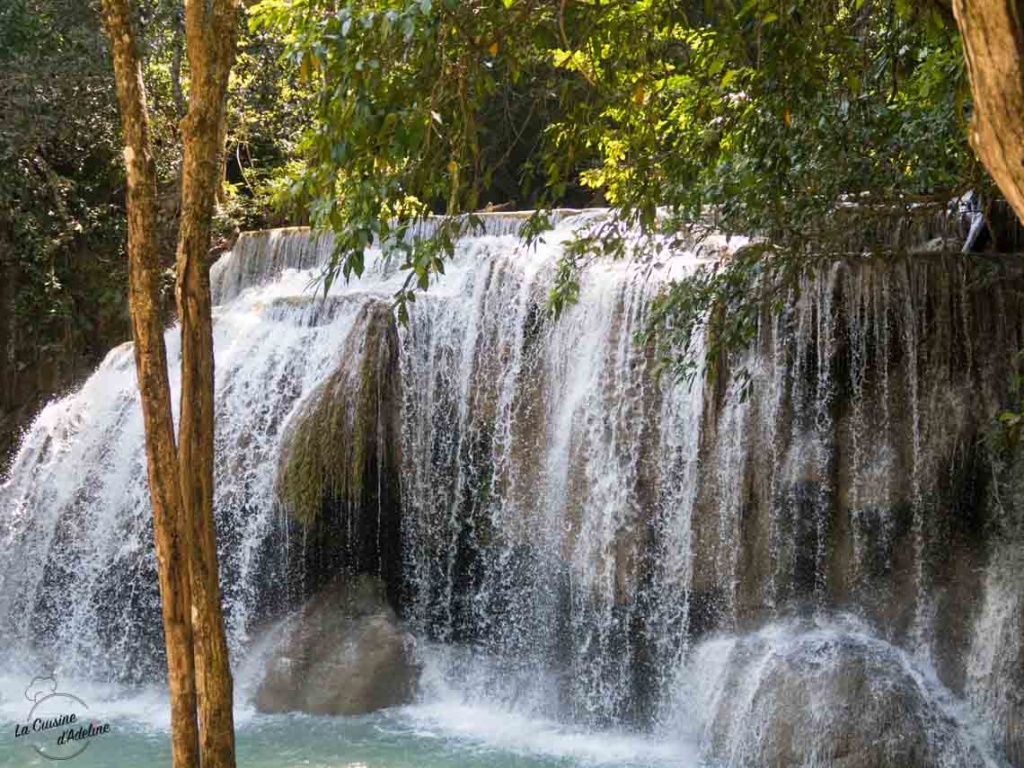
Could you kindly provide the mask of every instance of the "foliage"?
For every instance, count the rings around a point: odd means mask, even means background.
[[[0,166],[0,255],[18,289],[15,314],[43,337],[60,336],[55,327],[78,326],[86,334],[96,325],[107,327],[113,336],[97,342],[99,351],[126,334],[123,187],[118,115],[97,0],[13,0],[0,8]],[[237,160],[239,187],[251,182],[237,197],[246,199],[244,224],[260,224],[274,168],[294,172],[295,147],[305,118],[292,76],[280,63],[281,43],[264,34],[243,38],[233,89],[229,151]],[[180,0],[149,0],[138,4],[140,29],[145,49],[145,73],[160,182],[165,187],[176,187],[180,155],[178,123],[188,90],[188,70],[183,47]]]
[[[732,320],[766,274],[789,281],[842,242],[858,218],[835,215],[842,206],[891,211],[928,201],[946,200],[985,183],[964,139],[970,95],[955,27],[941,12],[895,0],[748,0],[741,5],[661,0],[577,2],[558,0],[357,0],[264,0],[251,9],[254,29],[275,29],[286,41],[286,56],[316,92],[315,122],[307,136],[305,171],[290,190],[307,205],[313,225],[335,230],[337,251],[324,281],[361,272],[368,243],[381,241],[411,274],[399,303],[410,298],[409,286],[426,285],[451,251],[450,235],[471,220],[458,218],[430,243],[415,245],[407,237],[410,223],[430,213],[463,214],[476,210],[505,179],[504,195],[544,208],[576,200],[608,201],[618,218],[583,247],[570,249],[558,273],[552,306],[556,311],[574,296],[577,270],[600,242],[602,252],[623,255],[625,241],[614,233],[638,229],[648,244],[664,248],[666,236],[711,221],[719,233],[757,235],[773,246],[710,268],[665,297],[654,315],[671,349],[682,345],[718,301],[728,303]],[[715,338],[739,340],[750,331],[741,325]],[[507,179],[518,180],[518,190],[507,190]]]
[[[366,472],[374,462],[394,461],[387,453],[393,450],[393,423],[389,420],[397,411],[397,393],[394,369],[397,363],[397,341],[390,307],[371,305],[362,309],[355,322],[362,333],[351,334],[346,342],[338,367],[303,407],[287,433],[277,479],[277,492],[291,517],[307,526],[315,524],[325,503],[337,500],[356,507],[365,489]],[[378,465],[377,472],[386,471]]]
[[[119,255],[123,229],[119,196],[122,183],[117,138],[117,114],[109,84],[103,40],[92,4],[63,0],[15,0],[0,10],[0,167],[0,260],[5,282],[17,288],[9,311],[24,330],[14,357],[73,344],[81,345],[106,329],[125,329],[123,266]]]
[[[458,236],[476,224],[472,213],[489,203],[512,200],[540,210],[527,227],[534,236],[544,228],[547,210],[558,205],[609,204],[616,218],[566,251],[550,302],[556,312],[575,297],[578,269],[596,253],[622,257],[636,242],[653,252],[707,230],[757,236],[764,246],[708,268],[667,292],[655,307],[653,332],[673,355],[722,304],[729,322],[709,337],[733,345],[749,335],[750,301],[771,300],[775,283],[795,280],[862,226],[863,216],[952,197],[985,184],[964,140],[970,97],[955,28],[943,14],[905,0],[579,1],[553,0],[263,0],[252,5],[231,87],[224,214],[246,228],[304,219],[335,232],[336,251],[323,282],[362,272],[367,246],[376,241],[409,272],[398,311],[443,268]],[[0,160],[8,171],[0,180],[0,234],[32,288],[18,291],[23,313],[93,322],[70,286],[93,268],[80,254],[102,254],[88,297],[103,296],[102,324],[124,323],[121,194],[116,115],[95,0],[12,0],[0,8]],[[176,186],[179,161],[178,123],[189,86],[178,0],[147,0],[138,6],[161,183]],[[446,214],[434,237],[419,242],[410,235],[414,222],[430,214]]]
[[[956,30],[932,14],[862,1],[835,5],[812,3],[791,4],[785,13],[775,14],[775,3],[749,3],[727,23],[718,25],[701,69],[712,74],[709,96],[670,97],[662,116],[684,104],[686,116],[713,106],[702,137],[694,129],[674,131],[661,167],[673,224],[691,224],[710,208],[717,229],[728,234],[759,234],[775,247],[749,251],[700,271],[692,279],[672,286],[656,307],[653,324],[667,354],[684,347],[697,329],[718,317],[708,337],[712,376],[720,354],[745,345],[756,331],[757,303],[771,301],[826,259],[843,250],[874,210],[892,221],[927,202],[944,202],[985,185],[965,139],[968,91]],[[625,199],[624,206],[642,206],[645,197]]]
[[[283,42],[269,31],[251,32],[243,22],[229,88],[228,121],[225,149],[225,191],[217,218],[223,227],[229,224],[251,229],[283,222],[284,206],[278,191],[283,179],[293,174],[301,135],[310,118],[308,90],[301,87],[297,71],[282,60]],[[145,47],[145,75],[154,146],[160,185],[170,190],[177,187],[181,158],[179,123],[186,111],[191,78],[185,48],[182,0],[149,0],[139,6],[140,35]]]
[[[293,187],[293,194],[307,202],[312,223],[335,230],[337,251],[324,282],[362,272],[367,246],[381,241],[411,275],[401,298],[411,299],[411,285],[425,286],[452,248],[453,239],[473,223],[470,218],[449,218],[431,241],[415,244],[408,239],[409,224],[431,212],[457,214],[474,211],[485,202],[487,191],[499,189],[529,197],[538,176],[530,166],[545,123],[574,80],[560,75],[546,54],[555,41],[555,5],[418,0],[414,2],[379,1],[338,3],[315,0],[264,0],[252,9],[254,30],[273,29],[286,36],[289,58],[316,91],[316,123],[307,136],[306,171]],[[539,193],[564,192],[568,182],[552,178]]]
[[[312,93],[302,82],[297,70],[282,58],[284,51],[283,41],[269,29],[250,31],[244,23],[238,46],[238,52],[229,88],[227,154],[227,167],[229,186],[228,212],[246,229],[278,225],[302,216],[283,192],[297,174],[304,132],[312,120]]]
[[[997,415],[996,423],[987,435],[989,446],[999,455],[1009,456],[1020,446],[1021,440],[1024,435],[1024,375],[1017,373],[1011,379],[1008,395],[1008,406]],[[1017,355],[1017,364],[1024,362],[1024,350]]]
[[[69,385],[113,345],[128,338],[124,189],[119,121],[107,43],[100,24],[99,0],[8,0],[0,4],[0,218],[0,444],[0,465],[17,426],[42,401]],[[282,41],[267,34],[242,37],[236,77],[231,84],[228,185],[233,191],[219,216],[225,225],[262,226],[275,220],[271,204],[289,174],[294,174],[298,140],[308,115],[303,106],[306,93],[297,91],[298,74],[280,60]],[[152,134],[160,186],[160,235],[163,259],[169,267],[174,255],[177,189],[180,163],[179,121],[188,98],[189,74],[184,48],[181,0],[141,0],[133,5],[142,48]]]

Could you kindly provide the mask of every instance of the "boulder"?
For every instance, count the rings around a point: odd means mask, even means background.
[[[714,640],[695,654],[693,675],[701,680],[692,705],[702,711],[704,745],[711,758],[733,768],[930,768],[941,765],[975,768],[985,765],[984,759],[943,704],[944,693],[930,690],[899,649],[873,637],[832,628],[803,630],[774,627],[732,641]]]
[[[258,711],[272,713],[295,711],[323,715],[356,715],[408,703],[414,694],[419,674],[413,639],[402,627],[385,597],[384,585],[379,579],[364,576],[350,579],[338,579],[331,583],[286,621],[270,651],[264,678],[256,693],[255,702]]]

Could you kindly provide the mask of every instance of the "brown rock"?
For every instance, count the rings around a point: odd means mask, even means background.
[[[394,612],[386,602],[383,583],[373,577],[359,577],[348,581],[339,579],[329,585],[290,619],[267,664],[265,677],[256,694],[256,708],[262,712],[302,711],[310,714],[357,715],[407,703],[414,692],[420,670],[414,660],[414,640],[402,628]]]

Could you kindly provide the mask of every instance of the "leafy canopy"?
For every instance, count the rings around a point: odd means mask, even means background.
[[[743,3],[597,0],[263,0],[252,9],[252,28],[274,30],[285,39],[286,56],[315,94],[314,120],[304,142],[305,168],[290,191],[307,205],[312,224],[335,231],[337,248],[325,281],[362,272],[366,247],[377,240],[410,271],[410,281],[398,297],[401,313],[414,285],[425,287],[451,251],[454,236],[474,222],[469,214],[500,194],[540,209],[533,230],[551,206],[594,202],[610,205],[617,220],[596,237],[604,252],[622,253],[621,224],[651,236],[710,221],[723,234],[758,234],[772,244],[710,269],[666,294],[654,317],[677,347],[691,336],[715,302],[749,302],[753,284],[769,275],[792,280],[862,224],[856,217],[836,216],[837,209],[854,200],[862,211],[944,201],[980,184],[980,172],[964,140],[969,96],[956,29],[940,10],[896,0],[747,0]],[[579,264],[595,251],[592,243],[570,250],[559,270],[552,305],[556,310],[573,297]],[[449,216],[439,235],[426,243],[409,241],[409,226],[431,212]],[[717,337],[740,340],[750,334],[749,322]]]

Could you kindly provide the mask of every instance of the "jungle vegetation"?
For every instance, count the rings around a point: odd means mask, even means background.
[[[464,214],[502,203],[540,210],[531,229],[543,231],[545,210],[559,206],[609,205],[617,216],[600,238],[603,250],[620,254],[622,226],[672,233],[710,221],[724,234],[761,234],[768,244],[667,294],[656,317],[684,338],[695,329],[678,318],[698,316],[713,302],[742,298],[765,272],[790,281],[841,244],[860,219],[835,215],[838,206],[855,202],[861,214],[940,208],[970,190],[984,209],[1000,195],[969,143],[974,100],[954,8],[945,0],[747,0],[743,2],[575,0],[261,0],[240,13],[238,54],[229,85],[224,173],[218,208],[218,232],[304,222],[336,231],[338,248],[324,283],[362,270],[366,246],[377,237],[386,241],[424,214]],[[0,12],[0,251],[2,282],[0,410],[11,422],[90,367],[109,345],[126,338],[124,192],[113,82],[96,0],[10,0]],[[171,267],[177,224],[176,188],[181,164],[179,129],[189,86],[182,2],[142,0],[134,4],[150,109],[160,197],[162,259]],[[411,278],[398,299],[399,313],[451,253],[453,237],[473,220],[453,219],[434,241],[408,248],[391,239]],[[580,261],[596,250],[586,241],[563,262],[551,309],[572,298]],[[739,301],[738,323],[721,337],[742,342],[750,327]]]
[[[622,256],[628,244],[623,232],[642,232],[641,248],[658,249],[707,231],[759,237],[757,245],[680,283],[660,299],[650,332],[663,342],[671,368],[682,374],[694,371],[677,353],[711,316],[729,318],[711,336],[712,358],[749,340],[760,301],[771,300],[822,261],[844,251],[852,234],[870,227],[869,220],[940,214],[966,195],[986,209],[999,194],[968,142],[974,100],[954,8],[940,0],[748,0],[737,2],[510,0],[357,0],[263,0],[250,9],[250,28],[281,37],[287,57],[311,92],[313,123],[303,137],[301,167],[287,190],[315,226],[335,231],[336,252],[323,283],[362,272],[367,245],[382,241],[410,275],[397,298],[399,315],[443,265],[457,233],[473,226],[472,212],[511,200],[538,211],[526,231],[543,232],[546,211],[562,205],[608,205],[614,214],[601,231],[581,239],[562,261],[550,303],[555,314],[575,296],[578,268],[596,254]],[[409,243],[403,236],[410,223],[429,213],[451,217],[430,242]],[[1004,20],[1010,41],[1020,21]],[[1011,83],[1010,101],[1021,87]]]

